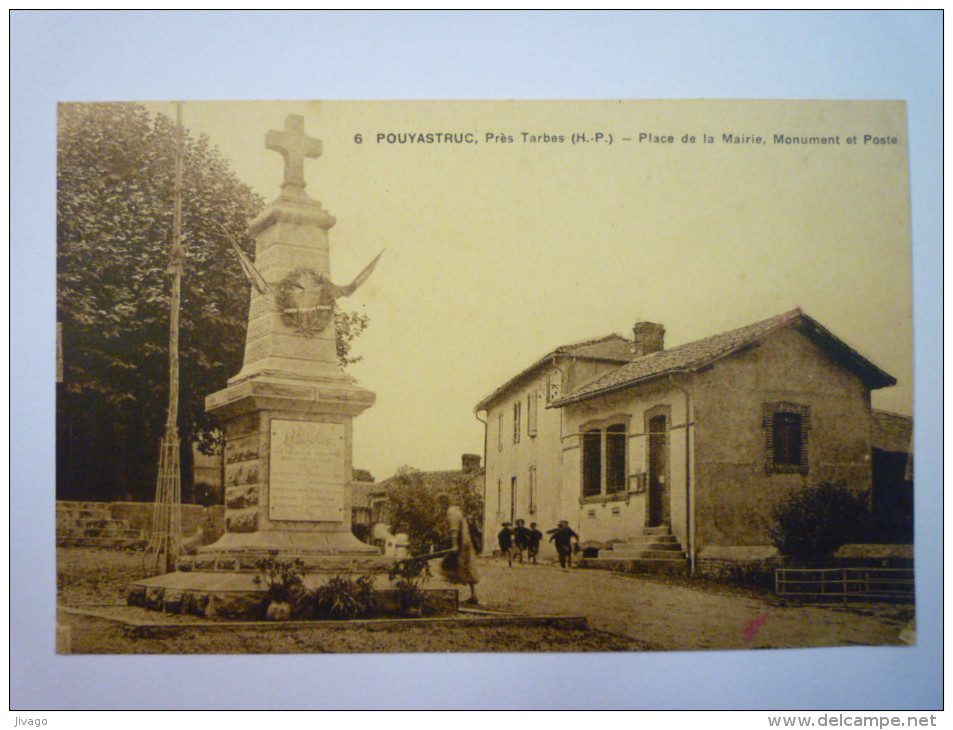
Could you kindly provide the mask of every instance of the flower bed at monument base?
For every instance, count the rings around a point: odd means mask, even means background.
[[[218,588],[214,589],[176,585],[185,582],[180,579],[165,582],[173,585],[148,585],[148,580],[130,585],[126,593],[127,605],[158,612],[224,620],[256,621],[264,620],[270,602],[265,590],[260,588],[243,588],[227,585],[219,574]],[[409,617],[428,617],[454,615],[458,610],[458,591],[454,589],[423,589],[419,609],[409,611],[401,606],[400,594],[392,589],[374,590],[375,609],[361,618]],[[310,620],[334,620],[335,615],[317,609]],[[183,576],[201,576],[197,573],[188,573]],[[206,580],[206,586],[213,585]]]

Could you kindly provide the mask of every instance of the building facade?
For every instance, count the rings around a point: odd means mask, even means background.
[[[512,382],[480,404],[488,413],[487,504],[503,502],[502,517],[509,517],[527,504],[515,499],[516,510],[508,509],[507,475],[518,490],[520,470],[547,474],[546,487],[532,495],[547,525],[553,518],[569,520],[584,544],[604,548],[652,534],[673,535],[688,559],[742,559],[770,552],[770,509],[793,490],[824,481],[844,483],[857,492],[871,491],[872,420],[869,393],[896,381],[801,311],[795,310],[767,320],[668,350],[664,349],[664,328],[652,323],[637,323],[627,361],[589,370],[589,377],[574,380],[545,408],[547,431],[559,437],[539,442],[540,448],[519,450],[520,445],[494,442],[494,415],[508,429],[507,412],[524,392],[540,382],[544,368],[528,373],[524,383]],[[494,464],[489,457],[497,443],[499,457]]]
[[[484,554],[490,554],[497,546],[495,537],[503,523],[524,519],[527,525],[535,521],[542,531],[554,527],[560,519],[571,520],[578,511],[577,499],[563,489],[563,417],[561,411],[550,408],[563,394],[616,369],[633,358],[632,341],[615,334],[609,336],[563,346],[542,357],[481,401],[475,410],[486,422],[484,516]],[[540,553],[556,553],[545,540]]]

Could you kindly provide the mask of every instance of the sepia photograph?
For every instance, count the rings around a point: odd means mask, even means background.
[[[247,710],[729,710],[737,725],[863,724],[890,716],[905,726],[932,724],[943,699],[942,241],[942,13],[931,11],[49,11],[10,11],[10,284],[9,699],[15,725],[52,723],[82,711],[98,725],[128,724],[130,711],[216,711],[215,719],[261,722]]]
[[[670,651],[905,645],[916,643],[914,574],[911,259],[905,106],[902,102],[566,101],[60,103],[57,133],[57,354],[56,447],[57,651],[67,653],[543,652]]]

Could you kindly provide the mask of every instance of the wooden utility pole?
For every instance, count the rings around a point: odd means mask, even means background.
[[[170,380],[168,413],[165,432],[161,442],[156,495],[151,536],[145,554],[146,568],[154,574],[174,571],[181,546],[181,483],[179,449],[180,443],[177,426],[179,397],[179,318],[181,283],[184,249],[182,243],[181,219],[182,177],[184,138],[182,122],[182,102],[176,102],[176,136],[173,231],[169,271],[173,275],[170,308]]]

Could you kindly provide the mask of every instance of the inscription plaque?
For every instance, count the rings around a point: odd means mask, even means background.
[[[269,495],[269,518],[273,520],[340,522],[344,520],[345,460],[345,442],[346,428],[344,424],[280,420],[271,420],[271,431]]]

